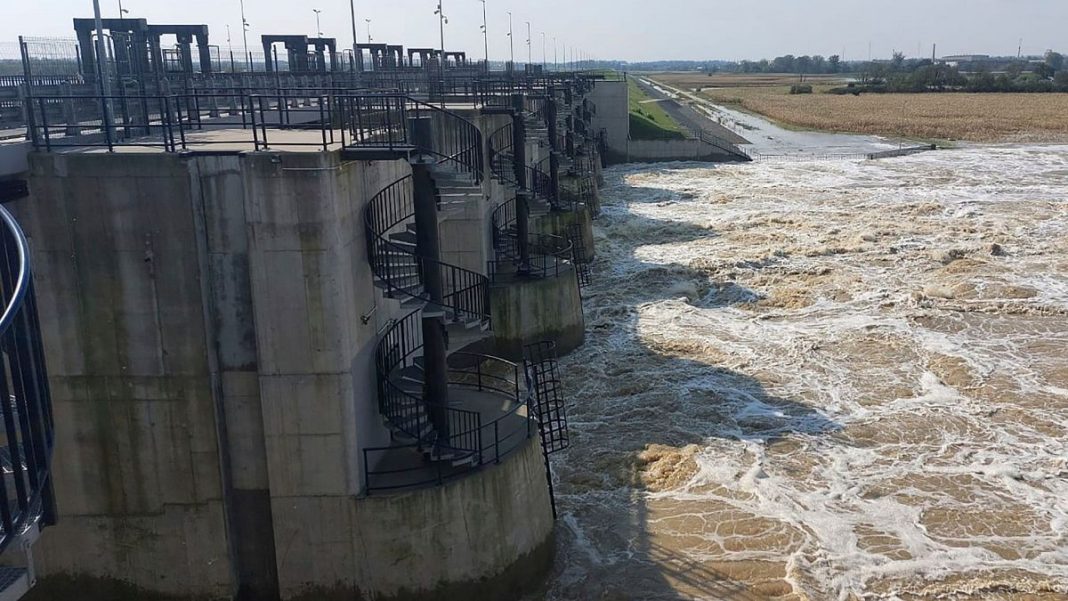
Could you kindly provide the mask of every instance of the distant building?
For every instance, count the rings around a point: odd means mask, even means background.
[[[952,66],[960,66],[961,64],[985,61],[991,59],[990,55],[982,55],[974,54],[972,55],[953,55],[942,57],[939,62]]]

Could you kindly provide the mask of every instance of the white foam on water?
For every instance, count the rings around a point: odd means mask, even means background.
[[[606,176],[594,283],[586,293],[588,343],[562,362],[568,383],[573,447],[554,461],[565,528],[551,599],[594,598],[608,590],[602,579],[617,578],[630,598],[669,598],[671,588],[697,598],[717,598],[711,577],[679,576],[670,566],[750,561],[782,566],[767,576],[740,575],[743,586],[778,579],[808,599],[1001,598],[1016,592],[1068,596],[1068,232],[1068,147],[974,147],[888,160],[716,166],[684,164],[614,168]],[[700,446],[681,485],[643,489],[635,454],[648,444]]]

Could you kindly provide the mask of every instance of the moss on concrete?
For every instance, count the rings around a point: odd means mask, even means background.
[[[566,354],[584,343],[585,329],[581,298],[575,273],[570,270],[558,276],[546,278],[519,279],[506,283],[492,286],[490,291],[495,350],[495,354],[514,360],[522,359],[524,345],[547,340],[555,342],[559,353]]]
[[[23,599],[23,601],[176,601],[212,601],[226,599],[220,598],[184,596],[170,596],[148,590],[118,579],[98,577],[80,574],[59,574],[39,578],[37,583]]]
[[[374,596],[375,601],[513,601],[527,594],[544,589],[545,579],[553,564],[555,544],[554,536],[550,534],[545,541],[520,558],[498,576],[471,581],[441,584],[433,590],[423,591],[402,590],[391,596]],[[358,588],[341,585],[335,587],[310,587],[286,601],[364,601],[370,599]]]

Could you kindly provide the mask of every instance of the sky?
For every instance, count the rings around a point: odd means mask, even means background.
[[[786,54],[838,54],[851,61],[869,58],[888,58],[895,49],[909,56],[930,56],[935,43],[939,54],[979,54],[1016,55],[1021,38],[1024,54],[1040,54],[1049,48],[1068,50],[1068,0],[656,0],[486,0],[491,60],[506,60],[509,56],[508,11],[512,12],[515,60],[527,60],[527,21],[532,32],[530,54],[533,62],[554,61],[553,39],[560,59],[574,48],[593,58],[634,61],[668,59],[760,59]],[[353,42],[349,0],[244,0],[250,50],[258,50],[260,34],[316,34],[315,8],[321,10],[321,32],[348,47]],[[438,21],[434,13],[438,0],[356,0],[359,41],[367,42],[368,18],[373,40],[415,47],[440,46]],[[213,43],[227,50],[227,24],[235,52],[242,49],[240,0],[120,0],[132,16],[163,24],[209,24]],[[73,38],[72,17],[92,17],[92,0],[0,0],[0,43],[16,41],[18,35]],[[443,0],[448,23],[445,27],[446,50],[465,50],[476,59],[484,56],[481,0]],[[119,0],[100,0],[104,18],[118,16]]]

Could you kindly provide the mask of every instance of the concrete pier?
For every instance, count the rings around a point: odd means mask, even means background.
[[[374,350],[380,331],[405,312],[399,301],[379,295],[368,264],[362,214],[370,197],[411,170],[406,160],[343,161],[340,152],[277,152],[222,156],[130,153],[30,154],[32,197],[13,204],[31,239],[58,430],[55,483],[60,499],[60,523],[40,545],[38,571],[44,587],[74,578],[83,599],[110,597],[109,581],[148,593],[204,598],[318,598],[356,594],[378,598],[471,598],[470,591],[496,582],[505,590],[523,580],[537,579],[548,562],[552,522],[541,454],[534,438],[479,476],[400,495],[365,496],[363,449],[391,443],[376,404]],[[520,559],[533,562],[518,572],[510,567]]]
[[[540,340],[555,341],[559,353],[566,354],[581,346],[585,338],[585,325],[582,307],[582,301],[574,269],[570,268],[554,277],[521,278],[491,287],[491,295],[495,340],[495,353],[508,358],[521,358],[524,346]]]

